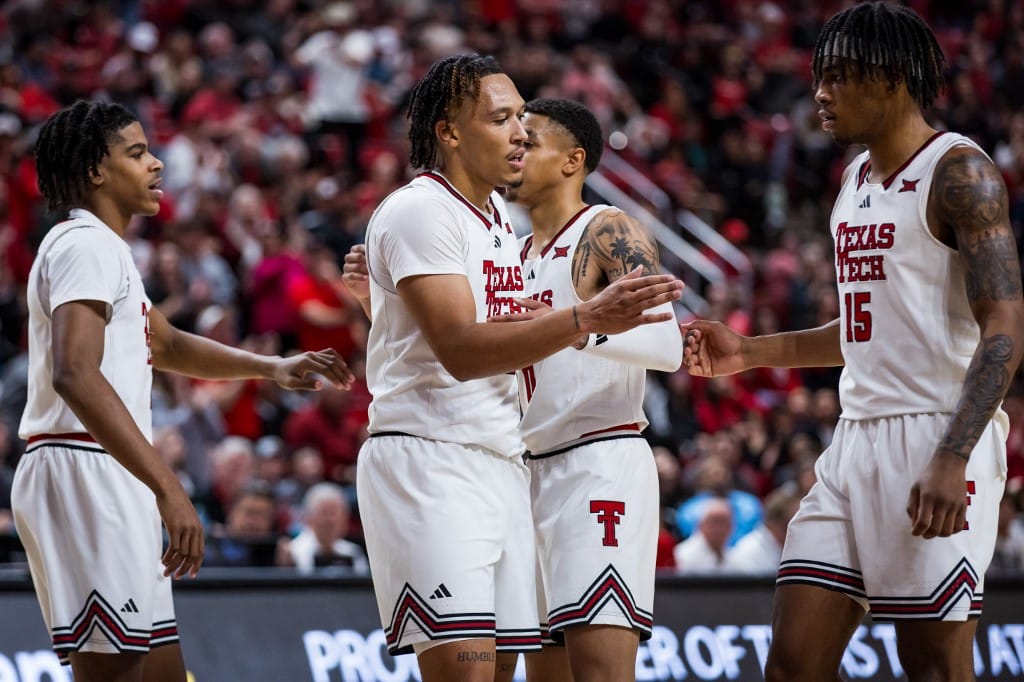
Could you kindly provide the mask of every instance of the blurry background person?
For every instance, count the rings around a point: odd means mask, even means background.
[[[279,565],[293,565],[300,573],[309,574],[319,567],[336,566],[351,568],[353,573],[365,575],[369,570],[365,554],[360,546],[346,539],[349,528],[350,511],[348,502],[341,487],[333,483],[323,482],[315,485],[308,491],[304,499],[304,521],[301,532],[293,539],[282,544],[278,560]]]
[[[789,522],[798,508],[801,497],[795,485],[787,485],[776,489],[765,498],[763,519],[755,529],[740,539],[729,552],[729,563],[731,568],[739,572],[774,576],[778,568]]]
[[[728,549],[728,540],[733,531],[733,519],[731,507],[726,500],[717,497],[706,500],[702,508],[702,514],[696,530],[689,538],[676,546],[674,556],[678,573],[684,575],[727,573],[734,571],[730,561]]]

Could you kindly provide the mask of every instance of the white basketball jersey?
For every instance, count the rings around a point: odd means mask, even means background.
[[[965,269],[960,253],[937,240],[927,227],[926,212],[934,169],[944,154],[954,146],[978,146],[961,135],[937,132],[905,164],[882,183],[869,183],[870,159],[867,151],[853,159],[831,215],[831,230],[834,238],[840,310],[840,336],[845,365],[839,384],[843,418],[864,419],[896,415],[952,411],[960,395],[967,368],[981,337],[979,327],[973,316],[966,294]]]
[[[631,430],[639,431],[646,427],[647,421],[642,409],[646,370],[570,348],[566,348],[517,372],[522,419],[520,429],[528,450],[534,454],[543,453],[608,433],[621,426],[636,425]],[[597,215],[612,207],[605,205],[596,205],[585,208],[574,216],[535,258],[526,259],[533,237],[526,237],[522,249],[526,294],[559,310],[581,303],[573,282],[572,263],[581,237],[586,227]]]
[[[489,316],[519,311],[512,299],[523,295],[523,279],[517,244],[502,198],[495,192],[490,197],[495,212],[489,216],[482,213],[437,172],[424,173],[386,198],[374,213],[367,229],[366,245],[370,283],[372,320],[367,349],[367,381],[373,398],[369,411],[369,433],[398,432],[429,439],[483,447],[506,456],[520,455],[524,449],[519,435],[514,377],[505,375],[459,382],[441,364],[397,292],[397,283],[409,276],[453,273],[467,277],[476,302],[477,322],[485,322]]]
[[[127,243],[96,216],[84,209],[72,209],[69,220],[54,226],[42,241],[30,272],[27,293],[29,316],[29,372],[27,405],[20,424],[19,435],[23,440],[35,435],[86,432],[84,426],[53,388],[52,313],[58,306],[72,301],[93,300],[106,303],[108,319],[104,334],[104,350],[100,370],[127,408],[141,432],[151,441],[152,435],[151,395],[152,367],[148,313],[151,305]]]

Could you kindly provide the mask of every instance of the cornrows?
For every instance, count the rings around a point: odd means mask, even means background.
[[[50,211],[60,211],[81,205],[89,189],[90,176],[94,174],[109,151],[109,143],[122,128],[138,120],[136,116],[119,104],[79,100],[72,105],[53,114],[42,126],[34,148],[37,168],[38,185]]]
[[[944,86],[945,57],[932,31],[914,11],[905,7],[884,2],[868,2],[851,7],[836,14],[825,24],[816,43],[812,64],[812,73],[816,82],[821,80],[824,70],[832,66],[842,69],[850,69],[860,78],[881,72],[891,83],[904,82],[910,94],[923,110],[929,107]]]
[[[485,76],[503,72],[494,57],[473,54],[453,56],[437,61],[412,90],[407,114],[410,124],[408,136],[411,144],[410,163],[413,168],[433,168],[438,162],[434,127],[439,120],[453,118],[467,99],[475,100],[479,93],[480,80]]]

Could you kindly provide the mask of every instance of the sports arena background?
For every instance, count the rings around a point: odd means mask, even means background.
[[[553,0],[319,2],[292,0],[8,0],[0,6],[0,581],[0,680],[47,679],[46,642],[9,512],[9,482],[24,445],[15,435],[25,397],[25,281],[37,242],[57,217],[46,213],[36,187],[30,147],[44,117],[81,96],[120,101],[138,114],[165,169],[161,214],[132,224],[129,239],[151,298],[175,325],[266,353],[335,346],[360,370],[367,323],[339,282],[339,259],[360,237],[375,203],[407,179],[404,105],[410,87],[436,58],[462,50],[495,54],[525,96],[578,97],[597,114],[610,143],[588,191],[641,217],[660,238],[665,265],[690,285],[679,315],[720,319],[743,333],[763,333],[824,323],[838,316],[827,216],[848,154],[820,130],[809,77],[809,54],[823,21],[844,2],[732,0]],[[158,374],[153,397],[157,447],[188,487],[208,526],[207,578],[178,591],[185,651],[199,679],[407,679],[409,662],[381,663],[368,581],[361,574],[360,527],[353,486],[356,454],[365,433],[367,391],[290,395],[265,382],[202,383]],[[759,679],[757,662],[770,607],[771,578],[678,577],[672,548],[694,529],[699,500],[712,491],[735,500],[733,542],[762,519],[765,500],[803,493],[813,480],[812,462],[829,441],[838,413],[835,370],[763,371],[709,381],[652,373],[648,391],[649,437],[657,452],[663,509],[657,618],[665,627],[637,662],[639,679]],[[1004,0],[921,0],[909,3],[933,25],[949,61],[949,88],[929,116],[934,125],[971,135],[988,151],[1005,175],[1019,245],[1024,224],[1024,3]],[[992,585],[979,637],[979,671],[986,680],[1024,674],[1024,520],[1024,385],[1019,374],[1005,404],[1011,416],[1010,479]],[[307,556],[289,542],[309,521],[302,502],[310,487],[335,482],[349,505],[317,521],[348,542],[329,555]],[[851,647],[850,677],[888,679],[893,672],[886,629],[866,623],[860,652]]]

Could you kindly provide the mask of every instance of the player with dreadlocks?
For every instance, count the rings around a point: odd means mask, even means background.
[[[875,2],[854,5],[828,20],[817,42],[812,66],[823,127],[841,144],[867,147],[847,167],[831,218],[840,305],[840,319],[815,329],[751,338],[741,337],[714,323],[700,322],[687,326],[684,359],[691,373],[710,377],[757,367],[845,366],[839,385],[842,413],[831,445],[815,465],[818,479],[790,524],[778,575],[772,640],[764,676],[774,682],[837,680],[843,651],[868,609],[875,621],[894,622],[900,661],[910,680],[961,682],[974,679],[973,638],[983,602],[984,575],[993,553],[999,504],[1005,479],[1007,418],[1000,406],[1024,350],[1024,307],[1020,271],[1004,183],[992,161],[968,138],[932,128],[923,114],[943,85],[944,58],[932,32],[913,11],[897,5]]]
[[[497,188],[521,181],[526,134],[520,118],[525,102],[492,57],[465,54],[437,61],[413,90],[409,107],[411,163],[426,171],[382,201],[368,224],[365,247],[347,256],[345,279],[372,318],[367,353],[367,380],[372,396],[368,439],[358,455],[357,490],[376,596],[390,653],[416,652],[424,682],[511,680],[516,652],[540,649],[540,633],[534,599],[534,538],[530,507],[529,473],[523,462],[513,372],[570,345],[590,332],[617,333],[646,323],[671,319],[671,313],[648,314],[644,311],[677,298],[682,284],[668,276],[641,276],[640,268],[588,301],[529,320],[496,324],[487,319],[519,310],[524,284],[516,238]]]
[[[40,189],[51,208],[68,216],[52,228],[40,244],[28,281],[29,337],[28,399],[18,434],[29,443],[13,478],[12,507],[45,621],[62,662],[71,664],[76,682],[183,682],[186,678],[172,604],[170,577],[195,576],[205,553],[203,527],[180,481],[152,446],[151,386],[153,368],[209,379],[271,378],[284,388],[320,388],[315,372],[344,387],[353,377],[335,351],[307,353],[286,359],[260,356],[174,329],[149,300],[123,234],[134,215],[155,215],[159,209],[162,163],[153,155],[139,121],[121,105],[81,101],[52,115],[42,126],[35,150]],[[161,521],[167,530],[169,545],[162,553]]]

